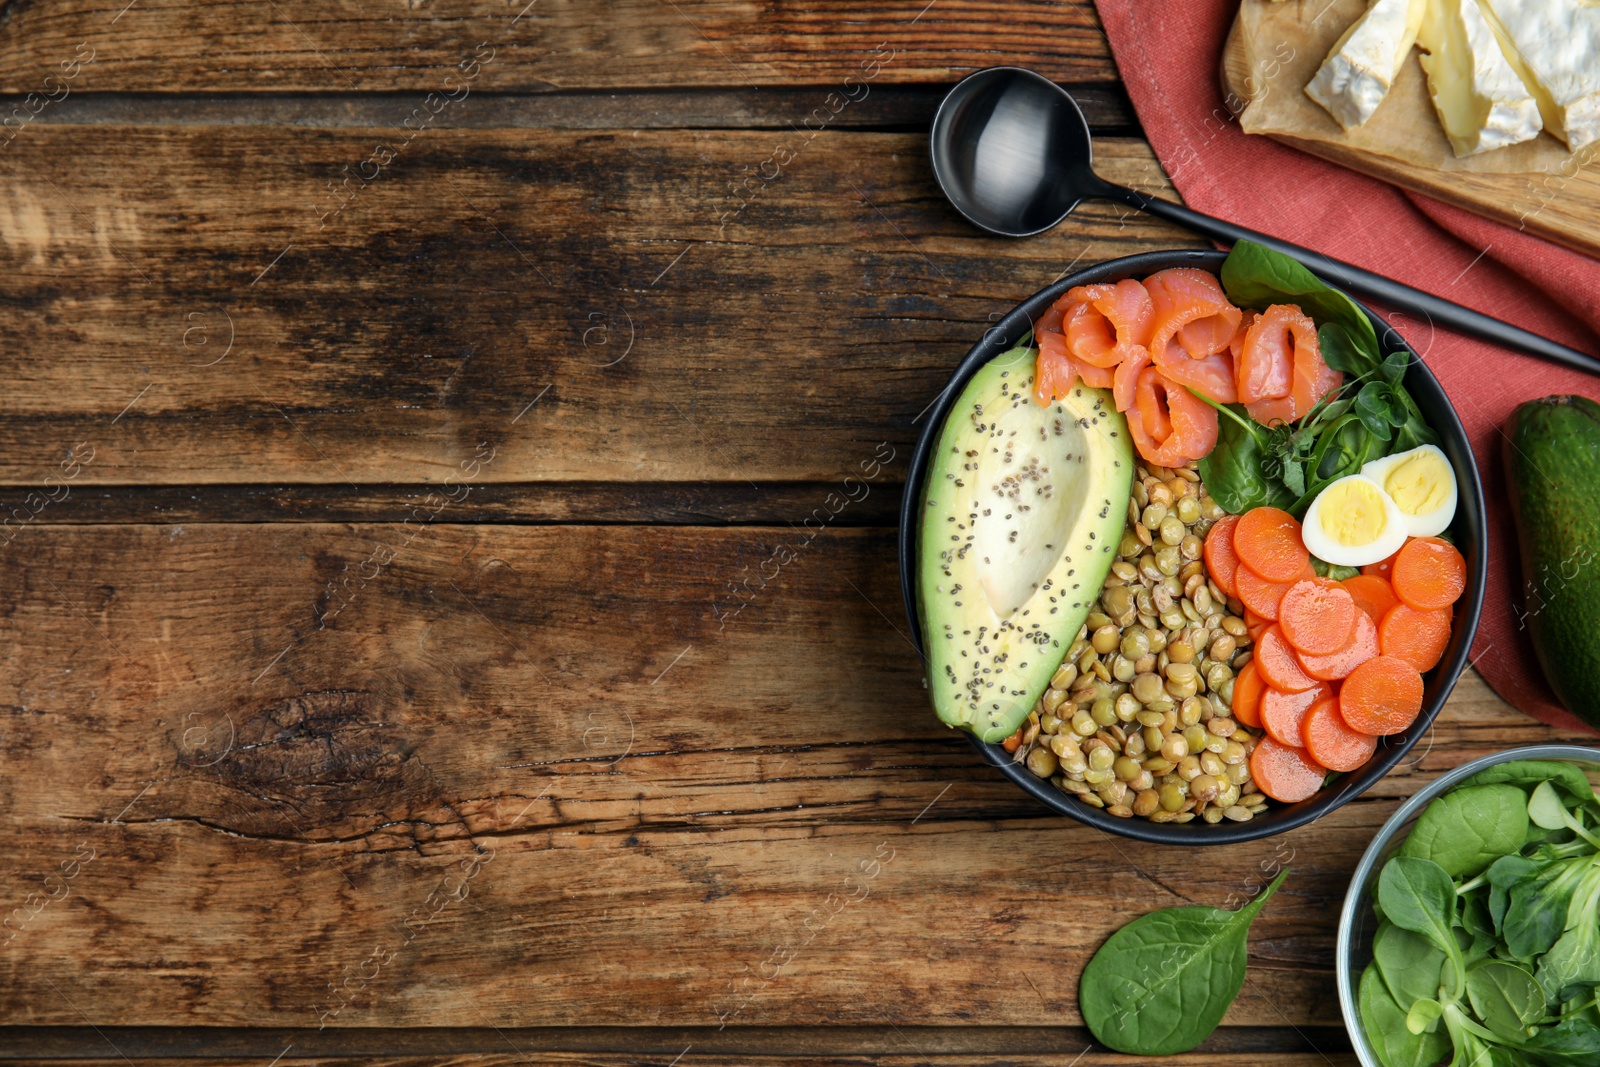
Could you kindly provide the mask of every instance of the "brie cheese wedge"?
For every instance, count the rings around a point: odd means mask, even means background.
[[[1438,115],[1456,156],[1466,156],[1522,142],[1537,136],[1543,126],[1538,104],[1504,54],[1477,0],[1431,0],[1416,42],[1427,54],[1420,59]]]
[[[1364,124],[1381,104],[1416,39],[1429,0],[1373,0],[1367,10],[1336,43],[1304,91],[1324,108],[1347,130]],[[1522,0],[1533,4],[1539,0]]]
[[[1580,0],[1481,0],[1483,8],[1505,54],[1538,103],[1546,128],[1575,151],[1600,138],[1600,6]]]

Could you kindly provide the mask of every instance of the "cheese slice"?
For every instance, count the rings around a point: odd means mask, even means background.
[[[1535,138],[1543,127],[1538,104],[1504,55],[1477,0],[1431,0],[1416,43],[1428,53],[1420,58],[1440,121],[1457,156],[1467,156]]]
[[[1575,151],[1600,138],[1600,6],[1579,0],[1482,0],[1482,7],[1505,54],[1538,103],[1545,127]]]
[[[1336,43],[1304,91],[1327,110],[1347,130],[1364,124],[1381,104],[1416,39],[1429,0],[1373,0],[1367,10]]]

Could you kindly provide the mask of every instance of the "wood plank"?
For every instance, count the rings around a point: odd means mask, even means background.
[[[777,516],[805,516],[840,485],[832,482],[788,482],[754,488],[750,483],[604,482],[491,483],[473,485],[462,500],[451,502],[447,518],[453,523],[675,525],[771,525]],[[426,485],[341,485],[94,486],[70,484],[50,492],[57,497],[39,517],[53,524],[332,522],[404,522],[416,509],[432,510],[427,497],[439,487]],[[848,507],[833,517],[831,526],[884,526],[896,524],[903,484],[888,470]],[[0,545],[32,535],[23,519],[40,503],[33,488],[0,488]]]
[[[476,91],[469,105],[441,110],[430,128],[695,129],[790,129],[819,104],[816,88],[764,86],[618,92],[611,90],[519,92]],[[383,91],[124,93],[76,92],[40,112],[34,121],[42,125],[126,125],[385,127],[417,105],[415,92]],[[949,85],[881,84],[830,119],[830,130],[865,129],[925,132]],[[1138,119],[1121,84],[1093,83],[1071,86],[1074,98],[1096,131],[1126,136],[1137,134]],[[0,116],[25,102],[23,97],[0,97]]]
[[[364,190],[351,180],[341,211],[327,184],[371,158],[380,131],[219,127],[102,129],[42,126],[23,130],[0,161],[0,291],[12,312],[0,370],[8,379],[8,416],[0,430],[0,484],[38,488],[80,443],[94,458],[75,464],[78,484],[440,483],[486,443],[495,453],[473,482],[838,481],[885,445],[906,456],[918,418],[986,324],[1077,263],[1195,242],[1182,232],[1109,205],[1089,205],[1058,233],[1020,242],[981,235],[954,214],[932,184],[923,135],[825,131],[802,149],[793,132],[425,130]],[[1111,139],[1101,145],[1101,170],[1114,181],[1167,189],[1145,143]],[[786,147],[798,152],[764,190],[734,199],[728,188]]]
[[[6,1024],[357,1027],[472,1023],[485,1026],[886,1026],[915,1004],[921,1021],[938,1026],[1078,1025],[1074,978],[1099,940],[1137,908],[1238,897],[1264,865],[1289,862],[1296,873],[1254,928],[1251,981],[1227,1019],[1237,1027],[1337,1026],[1330,921],[1359,854],[1396,801],[1441,768],[1491,749],[1560,736],[1501,705],[1474,678],[1465,681],[1422,755],[1362,799],[1293,834],[1224,850],[1166,849],[1113,839],[1028,802],[926,712],[916,657],[899,631],[892,530],[829,530],[807,542],[792,528],[277,525],[40,526],[0,572],[0,637],[13,665],[0,682],[1,810],[10,846],[0,859],[15,934],[0,957]],[[797,558],[729,615],[727,583],[759,571],[779,541],[798,546]]]
[[[74,0],[46,5],[14,0],[0,12],[0,89],[24,93],[40,89],[42,78],[86,41],[95,56],[74,87],[106,91],[238,90],[432,90],[478,55],[477,85],[503,90],[798,84],[834,86],[853,74],[900,82],[949,82],[972,70],[1004,62],[1034,67],[1061,81],[1115,81],[1107,44],[1090,0],[902,0],[868,7],[835,0],[800,5],[751,3],[746,0],[614,0],[601,11],[575,0],[519,0],[494,6],[462,0],[429,0],[377,8],[350,0],[286,0],[187,7]],[[881,72],[865,66],[880,46]]]
[[[1085,1054],[1081,1051],[1014,1055],[1008,1054],[981,1056],[905,1055],[757,1057],[688,1054],[679,1062],[685,1067],[737,1067],[766,1063],[784,1067],[842,1067],[868,1064],[903,1067],[931,1064],[941,1067],[1128,1067],[1134,1063],[1149,1067],[1213,1067],[1216,1053],[1209,1052],[1167,1057],[1131,1057],[1091,1050]],[[437,1067],[442,1061],[452,1067],[498,1067],[515,1064],[552,1065],[582,1064],[586,1067],[630,1067],[639,1063],[638,1055],[630,1052],[574,1055],[568,1052],[528,1053],[513,1051],[484,1054],[450,1054],[447,1060],[407,1055],[341,1058],[332,1062],[370,1067]],[[1354,1067],[1358,1062],[1354,1054],[1228,1054],[1229,1067]],[[97,1059],[50,1060],[65,1067],[87,1067],[127,1063],[119,1054]],[[329,1062],[326,1057],[308,1058],[290,1054],[276,1062],[282,1067],[302,1067]],[[194,1059],[139,1059],[147,1067],[193,1067]],[[262,1062],[211,1058],[208,1063]],[[515,1036],[507,1034],[501,1047],[515,1044]],[[671,1060],[670,1051],[660,1062]]]
[[[997,1067],[1003,1063],[1067,1063],[1076,1055],[1081,1065],[1129,1064],[1135,1060],[1093,1048],[1086,1030],[1076,1027],[1037,1025],[1018,1027],[929,1026],[908,1022],[903,1025],[800,1027],[632,1027],[520,1028],[467,1027],[275,1029],[120,1027],[0,1027],[0,1056],[93,1064],[113,1048],[129,1059],[149,1063],[192,1063],[196,1051],[216,1062],[262,1061],[283,1054],[280,1063],[333,1062],[352,1064],[438,1063],[420,1057],[454,1055],[453,1064],[502,1063],[502,1056],[525,1056],[534,1062],[635,1063],[641,1060],[707,1064],[766,1062],[788,1065],[875,1062],[932,1062],[953,1067]],[[1340,1053],[1348,1048],[1340,1029],[1224,1027],[1193,1054],[1137,1060],[1153,1067],[1194,1067],[1219,1054],[1247,1067],[1299,1067],[1303,1064],[1345,1063]]]

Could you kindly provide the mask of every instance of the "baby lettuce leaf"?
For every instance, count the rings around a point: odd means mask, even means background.
[[[1345,332],[1350,354],[1363,357],[1363,363],[1336,368],[1354,374],[1364,373],[1380,363],[1378,338],[1371,321],[1350,297],[1320,281],[1306,268],[1290,257],[1254,242],[1240,241],[1231,250],[1222,267],[1221,280],[1226,294],[1238,306],[1263,310],[1274,304],[1295,304],[1319,325],[1337,324]]]
[[[1369,1045],[1385,1067],[1433,1067],[1450,1051],[1450,1042],[1443,1031],[1413,1034],[1406,1026],[1409,1003],[1404,1007],[1397,1001],[1373,967],[1368,967],[1362,977],[1358,992],[1358,1005],[1362,1026]]]
[[[1474,877],[1501,856],[1517,852],[1525,842],[1528,830],[1527,793],[1511,784],[1492,784],[1467,788],[1458,787],[1428,805],[1402,846],[1400,855],[1427,859],[1439,865],[1451,877]]]
[[[1502,932],[1508,950],[1515,959],[1527,960],[1549,951],[1566,928],[1569,906],[1593,861],[1591,856],[1580,856],[1550,864],[1531,878],[1524,879],[1511,887]]]
[[[1247,932],[1252,921],[1289,873],[1286,868],[1253,901],[1236,911],[1197,906],[1158,910],[1139,917],[1112,934],[1095,954],[1080,977],[1080,1010],[1095,1039],[1118,1052],[1139,1055],[1172,1055],[1191,1050],[1214,1030],[1243,985],[1247,959]]]

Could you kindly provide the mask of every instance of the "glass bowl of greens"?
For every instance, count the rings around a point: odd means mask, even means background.
[[[1443,1064],[1483,1067],[1590,1067],[1600,1062],[1600,806],[1600,748],[1539,744],[1480,758],[1438,778],[1402,805],[1380,830],[1355,871],[1342,911],[1337,948],[1337,979],[1342,1011],[1358,1058],[1365,1067],[1432,1067]]]

